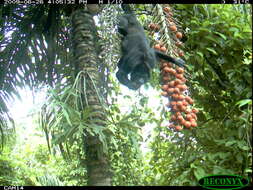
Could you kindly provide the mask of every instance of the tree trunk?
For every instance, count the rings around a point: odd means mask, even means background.
[[[93,87],[95,86],[99,89],[102,83],[98,68],[100,62],[98,56],[100,49],[98,43],[98,37],[95,24],[92,16],[87,12],[83,10],[76,10],[72,16],[72,27],[73,45],[75,65],[78,65],[79,70],[83,71],[88,74],[84,76],[85,80],[86,88],[82,87],[85,91],[86,98],[87,99],[83,98],[83,104],[85,107],[89,107],[92,111],[101,113],[103,112],[103,108],[99,100],[96,89]],[[109,164],[107,156],[103,151],[103,146],[101,142],[97,136],[92,136],[87,131],[84,141],[84,147],[86,155],[86,159],[88,180],[88,185],[93,186],[111,186],[111,177],[109,174]],[[96,116],[91,118],[91,120],[105,120],[104,115],[100,114],[96,114]],[[95,124],[101,126],[106,127],[103,123],[96,122]]]

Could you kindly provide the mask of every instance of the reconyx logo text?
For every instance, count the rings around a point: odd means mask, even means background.
[[[209,189],[239,189],[244,187],[248,185],[248,180],[240,176],[236,175],[213,175],[205,177],[204,177],[199,180],[199,184],[203,187]]]

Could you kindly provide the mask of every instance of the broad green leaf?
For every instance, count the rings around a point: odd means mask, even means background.
[[[191,163],[190,166],[190,168],[197,168],[197,165],[196,167],[194,163]]]
[[[227,147],[232,145],[236,143],[236,141],[234,140],[230,141],[229,141],[224,145]]]
[[[241,100],[236,103],[237,106],[238,104],[240,108],[241,107],[247,104],[251,104],[250,105],[252,104],[252,100],[250,99],[243,99],[245,100]]]
[[[203,53],[198,51],[197,53],[196,51],[197,55],[199,55],[202,59],[204,57]]]
[[[209,33],[210,31],[208,28],[204,27],[200,27],[199,29],[200,31],[204,31]]]
[[[250,147],[249,147],[245,145],[244,146],[240,146],[240,149],[248,151],[246,150],[250,150]]]
[[[246,171],[244,172],[248,173],[252,173],[252,169],[248,168],[244,170]]]
[[[206,49],[216,55],[218,55],[216,51],[214,49],[210,48],[206,48]]]
[[[219,41],[217,40],[218,39],[211,36],[205,36],[206,39],[208,39],[213,42],[217,44],[219,44]],[[210,41],[210,43],[211,43],[211,42]]]
[[[239,31],[239,29],[235,27],[231,27],[228,29],[230,32],[234,32],[238,33]]]
[[[225,40],[227,40],[227,38],[224,34],[217,32],[213,32],[223,38]]]
[[[203,168],[199,167],[196,167],[198,168],[194,170],[194,174],[197,179],[198,180],[203,177],[206,176],[205,170]]]
[[[225,140],[218,140],[214,139],[214,143],[215,142],[219,145],[225,144],[227,141]]]

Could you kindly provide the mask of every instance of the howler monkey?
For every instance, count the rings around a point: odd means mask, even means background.
[[[136,90],[143,84],[147,82],[150,78],[150,70],[154,68],[155,64],[158,59],[163,59],[170,62],[175,64],[181,67],[184,66],[184,61],[180,59],[175,59],[169,56],[150,47],[149,42],[145,34],[144,30],[142,26],[138,21],[135,15],[131,11],[129,5],[122,5],[123,10],[127,13],[119,18],[118,31],[122,36],[122,42],[121,46],[122,56],[117,64],[118,68],[118,72],[116,74],[117,79],[118,77],[119,82],[126,86],[130,89]]]

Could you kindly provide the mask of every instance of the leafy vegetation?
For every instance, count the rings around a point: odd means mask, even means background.
[[[252,29],[250,9],[248,5],[239,6],[227,5],[177,5],[178,15],[184,28],[188,31],[186,34],[187,40],[185,43],[185,48],[187,60],[192,69],[191,72],[191,77],[189,81],[190,91],[196,101],[196,105],[202,111],[198,114],[199,122],[199,128],[190,132],[185,132],[183,136],[175,135],[168,142],[168,138],[163,138],[159,134],[164,133],[170,135],[167,130],[161,127],[156,129],[156,133],[155,140],[152,144],[153,151],[150,163],[154,172],[153,178],[149,179],[151,184],[155,183],[156,179],[159,178],[159,184],[168,185],[197,185],[197,182],[201,177],[213,174],[238,174],[246,177],[250,176],[252,169],[252,143],[252,120],[251,116],[252,112],[252,73],[251,69],[252,65]]]
[[[105,53],[99,67],[105,75],[101,76],[101,87],[94,86],[103,107],[103,113],[84,108],[82,102],[90,95],[82,93],[81,89],[89,89],[86,82],[90,79],[84,71],[75,76],[75,69],[71,60],[73,55],[70,51],[70,39],[69,8],[64,6],[56,8],[58,16],[62,15],[61,19],[54,20],[54,27],[45,32],[46,20],[51,8],[45,5],[38,8],[34,6],[10,5],[1,6],[0,35],[0,123],[1,146],[5,143],[0,155],[0,185],[36,185],[40,186],[87,185],[89,164],[86,160],[84,135],[97,136],[102,143],[103,151],[108,155],[110,162],[110,175],[113,185],[133,186],[138,185],[166,185],[171,186],[198,185],[198,180],[205,176],[217,174],[234,174],[249,178],[252,174],[252,10],[250,5],[176,5],[170,6],[182,33],[183,48],[188,68],[187,86],[189,87],[189,93],[194,100],[194,106],[199,109],[198,118],[198,127],[180,132],[171,131],[164,122],[169,120],[171,115],[165,107],[158,91],[159,71],[155,70],[150,84],[138,92],[131,92],[119,86],[113,75],[119,54],[115,28],[116,18],[120,14],[119,7],[106,5],[99,16],[99,32]],[[47,87],[47,100],[42,108],[36,107],[25,119],[15,120],[15,132],[12,118],[8,110],[8,101],[13,100],[15,96],[19,96],[17,87],[27,85],[31,88]],[[149,25],[153,15],[148,14],[152,5],[135,5],[136,11],[144,25]],[[167,44],[172,43],[167,34],[158,34],[166,36]],[[102,127],[96,123],[101,123],[107,127]],[[21,12],[25,17],[20,17]],[[57,37],[57,41],[51,40]],[[55,56],[49,52],[55,52]],[[33,23],[27,27],[28,23]]]

